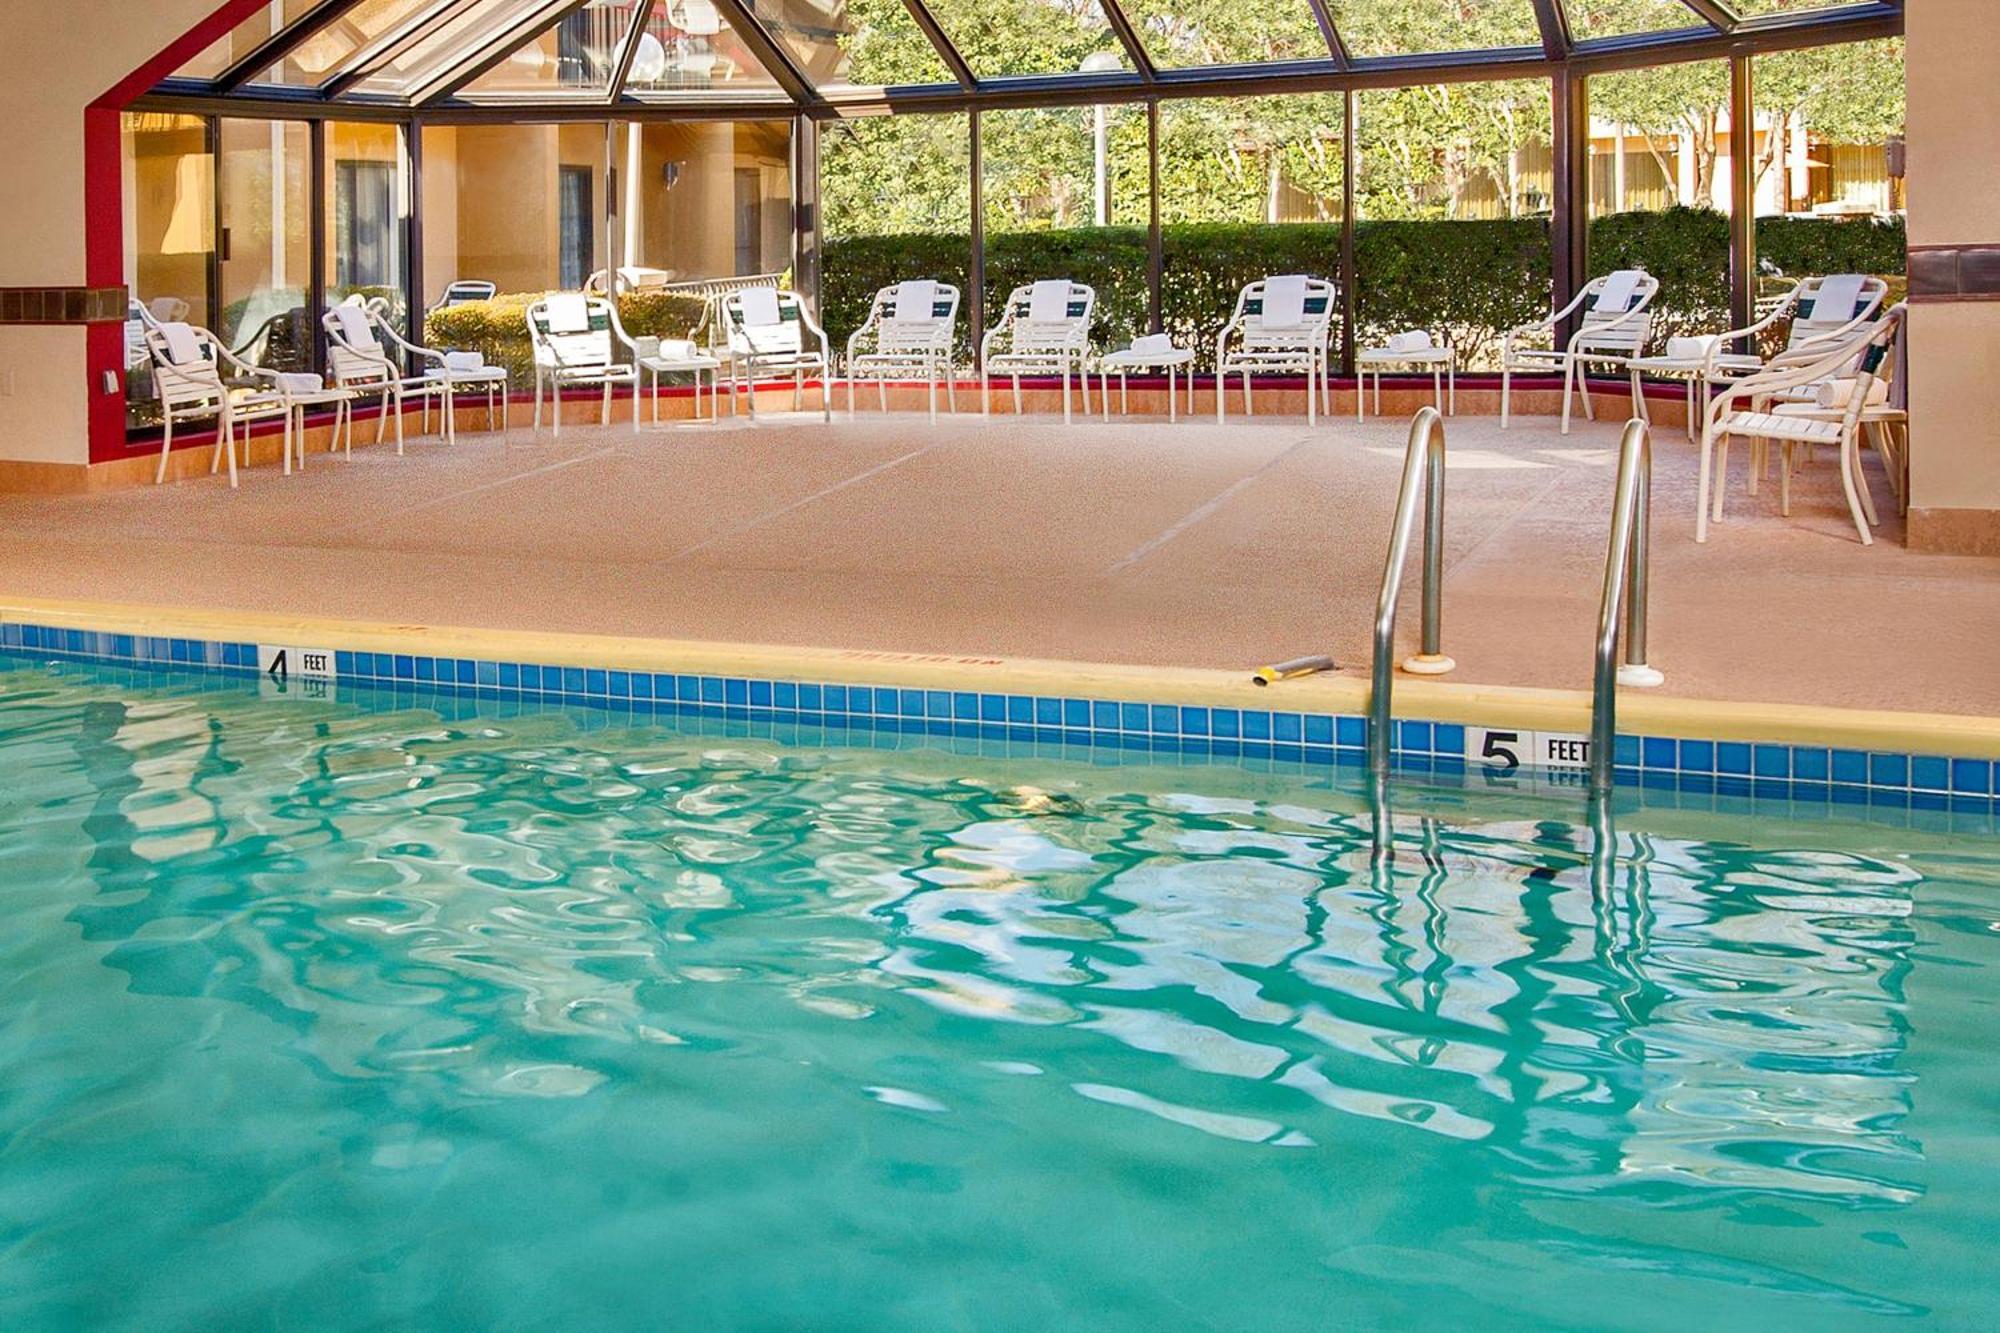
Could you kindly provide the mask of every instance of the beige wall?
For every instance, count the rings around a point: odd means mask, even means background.
[[[2000,120],[2000,11],[1991,0],[1924,0],[1907,8],[1909,235],[1911,245],[2000,244],[2000,151],[1994,134]],[[2000,472],[2000,301],[1915,304],[1910,323],[1913,544],[2000,551]]]
[[[84,109],[152,55],[198,24],[222,0],[0,0],[0,124],[6,127],[4,206],[0,206],[0,286],[81,285],[85,280],[83,213]],[[89,385],[83,329],[0,327],[0,459],[83,463],[88,457],[86,413]]]

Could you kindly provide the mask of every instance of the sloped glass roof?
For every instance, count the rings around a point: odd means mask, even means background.
[[[915,94],[928,109],[1005,104],[1022,96],[1059,102],[1066,86],[1112,88],[1127,98],[1153,89],[1174,97],[1326,91],[1353,77],[1427,83],[1427,71],[1498,53],[1514,70],[1612,51],[1620,64],[1666,61],[1793,47],[1840,26],[1860,40],[1900,30],[1900,0],[271,0],[182,67],[158,91],[185,97],[474,108],[697,104],[893,106]]]
[[[1336,25],[1351,55],[1359,57],[1394,56],[1509,47],[1539,47],[1542,37],[1531,5],[1518,0],[1328,0]]]

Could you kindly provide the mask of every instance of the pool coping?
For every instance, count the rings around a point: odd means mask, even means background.
[[[0,647],[119,662],[257,669],[257,645],[331,651],[337,680],[446,685],[601,702],[660,701],[755,714],[822,714],[1075,733],[1212,746],[1297,748],[1308,760],[1361,746],[1370,685],[1360,675],[1324,674],[1260,688],[1242,671],[696,641],[356,621],[297,615],[0,596]],[[1657,697],[1621,692],[1616,763],[1625,781],[1661,771],[1990,798],[2000,793],[2000,717]],[[1589,731],[1587,692],[1458,683],[1398,676],[1393,692],[1400,754],[1463,763],[1468,728],[1501,728],[1572,735]],[[828,686],[841,691],[840,708],[828,708]]]

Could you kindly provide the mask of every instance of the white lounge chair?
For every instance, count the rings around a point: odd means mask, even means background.
[[[887,382],[892,378],[922,377],[927,384],[930,419],[936,419],[938,381],[944,379],[951,412],[956,413],[954,349],[961,292],[955,285],[929,280],[911,280],[878,290],[865,323],[850,338],[847,345],[848,407],[850,418],[855,414],[856,380],[870,377],[877,383],[879,406],[887,411]]]
[[[308,406],[334,406],[336,438],[343,424],[351,426],[347,410],[352,395],[343,389],[328,390],[320,376],[272,371],[238,360],[212,332],[174,320],[148,327],[145,337],[153,369],[154,392],[161,405],[164,422],[163,442],[156,471],[156,485],[163,484],[178,422],[214,418],[218,437],[211,460],[211,476],[226,458],[231,489],[238,487],[236,427],[259,419],[280,418],[284,426],[284,471],[291,473],[296,444],[299,464],[304,465],[301,411]],[[234,387],[223,376],[225,366],[239,373]]]
[[[329,310],[322,320],[328,339],[328,367],[337,386],[381,399],[382,415],[378,417],[377,444],[381,442],[393,413],[398,454],[405,452],[404,404],[412,398],[421,402],[424,415],[422,427],[427,432],[433,402],[441,408],[441,435],[448,444],[456,440],[455,403],[460,392],[484,392],[489,428],[493,422],[495,397],[499,400],[503,432],[506,428],[509,376],[504,367],[486,365],[478,353],[447,352],[420,346],[402,337],[376,309],[352,299]],[[421,374],[409,375],[397,353],[425,367]]]
[[[559,293],[531,305],[526,313],[535,366],[535,430],[540,431],[545,387],[553,396],[553,434],[560,439],[562,394],[563,387],[597,387],[602,390],[601,424],[609,425],[613,386],[624,384],[633,389],[632,422],[635,434],[640,429],[640,373],[636,362],[637,346],[624,330],[612,302],[579,293]]]
[[[1721,520],[1729,439],[1738,435],[1756,442],[1749,464],[1749,488],[1754,494],[1766,441],[1781,443],[1781,512],[1790,514],[1790,482],[1799,446],[1826,445],[1838,449],[1843,489],[1862,544],[1873,544],[1869,528],[1877,519],[1860,466],[1859,451],[1863,419],[1870,407],[1888,408],[1886,379],[1891,373],[1889,355],[1903,320],[1899,310],[1844,337],[1811,340],[1764,369],[1728,384],[1707,408],[1703,429],[1698,484],[1697,542],[1705,542],[1710,521]]]
[[[467,280],[459,279],[449,284],[440,299],[431,309],[435,310],[448,309],[456,306],[487,301],[494,298],[498,291],[497,284],[484,280]]]
[[[804,378],[809,373],[821,377],[823,416],[831,422],[830,350],[826,334],[811,317],[799,293],[771,286],[759,286],[733,292],[721,298],[719,314],[724,335],[723,358],[732,378],[732,410],[736,412],[738,388],[747,388],[751,420],[756,419],[755,387],[760,376],[791,374],[794,385],[794,411],[803,410]]]
[[[1642,353],[1651,334],[1651,317],[1645,310],[1659,290],[1658,280],[1641,269],[1621,270],[1592,280],[1570,302],[1546,319],[1507,331],[1502,341],[1502,428],[1510,422],[1512,376],[1517,372],[1536,373],[1563,372],[1564,383],[1561,433],[1569,433],[1572,396],[1580,388],[1586,419],[1595,419],[1587,383],[1587,370],[1598,365],[1625,368],[1630,359]],[[1564,319],[1581,310],[1579,326],[1562,348],[1523,345],[1525,340],[1551,335]]]
[[[1262,374],[1304,374],[1307,378],[1307,421],[1316,422],[1321,392],[1327,380],[1333,323],[1339,307],[1338,290],[1334,282],[1298,275],[1281,275],[1251,283],[1241,290],[1233,315],[1218,337],[1216,409],[1218,424],[1226,419],[1226,385],[1229,374],[1241,375],[1245,416],[1253,415],[1251,376]]]
[[[1764,369],[1768,362],[1754,351],[1736,352],[1731,348],[1740,345],[1756,348],[1756,338],[1789,316],[1791,323],[1781,357],[1820,340],[1847,336],[1875,318],[1888,291],[1883,279],[1849,273],[1804,279],[1767,306],[1761,318],[1745,327],[1703,337],[1670,338],[1661,354],[1633,358],[1628,364],[1637,414],[1646,421],[1652,420],[1641,390],[1641,374],[1682,381],[1685,385],[1687,438],[1694,439],[1706,390]]]
[[[999,323],[985,333],[981,342],[982,384],[982,415],[990,416],[991,380],[995,374],[1011,377],[1016,415],[1023,410],[1021,383],[1022,375],[1060,375],[1065,425],[1073,421],[1070,387],[1073,374],[1082,380],[1085,412],[1090,411],[1090,336],[1097,295],[1092,287],[1065,278],[1044,280],[1015,288],[1004,303]]]

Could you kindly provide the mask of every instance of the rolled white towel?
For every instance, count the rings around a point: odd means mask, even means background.
[[[315,373],[293,372],[282,372],[277,375],[277,384],[283,392],[294,394],[309,394],[322,392],[325,386],[323,377]]]
[[[642,360],[654,358],[660,354],[661,348],[661,341],[658,337],[643,336],[633,339],[634,348],[636,356]]]
[[[1426,351],[1433,349],[1433,344],[1430,334],[1422,329],[1392,334],[1387,341],[1386,348],[1389,352],[1402,354]]]
[[[1171,335],[1164,333],[1139,335],[1132,340],[1130,351],[1136,354],[1147,355],[1172,354],[1175,350]]]
[[[1714,335],[1700,336],[1682,336],[1670,337],[1666,342],[1665,354],[1669,359],[1685,361],[1700,361],[1706,358],[1719,340]]]
[[[483,354],[477,351],[447,351],[444,355],[445,368],[452,371],[466,371],[482,369],[485,364]]]
[[[1815,386],[1815,400],[1821,408],[1845,408],[1852,400],[1857,380],[1844,378],[1824,381]],[[1880,379],[1870,379],[1864,406],[1880,405],[1888,400],[1888,384]]]

